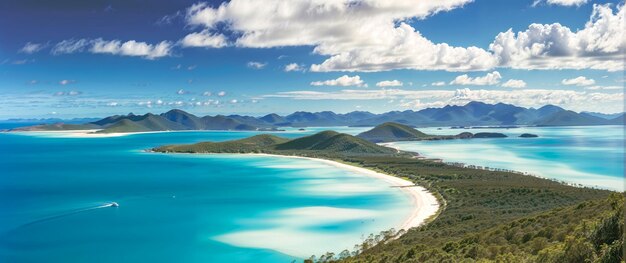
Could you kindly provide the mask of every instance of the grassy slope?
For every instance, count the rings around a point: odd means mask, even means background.
[[[572,236],[581,238],[586,232],[577,228],[583,220],[599,220],[611,212],[607,201],[602,201],[610,195],[609,191],[572,187],[548,180],[519,174],[462,168],[410,158],[408,154],[392,154],[387,151],[378,151],[377,145],[361,140],[353,140],[354,137],[333,132],[324,132],[318,134],[288,141],[271,135],[261,135],[238,141],[159,147],[155,151],[180,152],[262,152],[305,156],[335,160],[409,179],[427,188],[436,195],[444,206],[437,218],[429,224],[409,231],[399,239],[377,245],[365,244],[363,253],[343,260],[350,262],[452,262],[509,259],[501,262],[537,262],[550,257],[554,263],[565,257],[568,246],[581,245],[572,243]],[[358,153],[363,148],[339,147],[345,143],[376,149],[375,153]],[[601,258],[600,246],[587,254],[592,258]],[[572,206],[579,205],[585,202],[579,210],[572,210]],[[331,143],[336,139],[340,143]]]
[[[417,140],[433,138],[438,136],[426,134],[410,127],[399,123],[388,122],[377,126],[370,130],[357,135],[360,138],[375,142],[403,141],[412,140]]]

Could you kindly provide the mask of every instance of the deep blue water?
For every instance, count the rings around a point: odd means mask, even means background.
[[[350,249],[365,236],[400,225],[411,212],[410,199],[404,192],[391,190],[385,182],[352,173],[315,161],[258,156],[214,155],[174,155],[147,153],[141,150],[163,144],[229,140],[251,136],[254,132],[172,132],[105,138],[66,138],[0,133],[0,262],[288,262],[328,251],[339,252],[344,249]],[[295,138],[318,130],[310,129],[306,132],[283,132],[283,136]],[[116,201],[120,207],[106,206]]]

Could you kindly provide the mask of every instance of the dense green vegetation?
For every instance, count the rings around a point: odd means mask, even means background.
[[[306,156],[334,160],[405,178],[424,186],[437,196],[442,206],[438,216],[431,222],[418,228],[411,229],[395,240],[395,231],[385,231],[379,235],[371,236],[353,250],[335,254],[331,253],[318,257],[316,261],[375,262],[618,262],[622,261],[624,204],[624,196],[609,191],[587,188],[577,188],[553,181],[515,173],[490,171],[463,168],[425,160],[415,159],[412,154],[380,146],[349,135],[328,131],[292,140],[269,135],[260,135],[241,140],[217,143],[207,142],[189,145],[162,146],[152,150],[162,152],[209,153],[265,153]]]

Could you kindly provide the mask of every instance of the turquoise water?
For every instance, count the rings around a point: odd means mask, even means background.
[[[171,132],[104,138],[70,138],[59,135],[32,136],[0,133],[0,258],[0,262],[288,262],[328,251],[339,252],[344,249],[351,249],[366,236],[401,224],[410,212],[410,200],[402,191],[390,191],[385,183],[314,161],[257,156],[213,155],[173,155],[146,153],[141,150],[163,144],[229,140],[251,136],[256,132]],[[507,133],[510,138],[395,143],[401,148],[418,152],[427,156],[485,166],[519,170],[557,179],[620,190],[624,189],[623,172],[624,140],[622,126],[599,126],[593,127],[525,128],[504,130],[472,129],[471,132],[492,131]],[[279,135],[295,138],[329,128],[308,128],[303,133],[292,129]],[[463,130],[427,128],[421,130],[434,134],[456,134]],[[337,131],[355,134],[368,129],[338,127]],[[539,138],[524,139],[515,137],[524,132],[539,134]],[[111,202],[119,202],[119,207],[109,207]]]
[[[392,144],[404,150],[415,151],[427,157],[440,158],[452,162],[462,162],[468,164],[515,170],[545,177],[583,185],[624,191],[624,126],[589,126],[587,127],[525,127],[509,129],[472,129],[466,130],[443,128],[424,128],[420,130],[430,134],[452,135],[465,131],[474,132],[500,132],[508,135],[508,138],[434,141],[398,142]],[[539,134],[539,138],[518,138],[521,133]]]
[[[369,234],[400,225],[411,213],[410,199],[404,192],[391,190],[386,183],[315,161],[258,156],[214,155],[171,155],[141,152],[147,148],[168,143],[188,143],[207,140],[220,141],[251,136],[253,132],[175,132],[134,135],[108,138],[61,138],[57,136],[32,136],[1,133],[0,138],[0,212],[0,262],[289,262],[329,251],[339,252],[352,247]],[[309,129],[305,132],[283,132],[283,136],[298,137],[321,129]],[[110,202],[117,202],[120,207],[112,207]],[[356,133],[360,130],[345,129]]]

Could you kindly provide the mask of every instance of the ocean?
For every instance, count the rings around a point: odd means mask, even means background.
[[[0,262],[292,262],[330,251],[338,253],[345,249],[351,250],[369,235],[400,225],[412,213],[411,200],[404,192],[391,190],[385,182],[314,161],[266,156],[161,154],[143,152],[149,148],[165,144],[222,141],[248,137],[258,132],[205,131],[157,133],[101,138],[72,138],[54,134],[24,135],[0,133],[0,237]],[[516,170],[554,179],[623,191],[624,134],[622,126],[596,126],[592,127],[530,127],[507,129],[474,129],[424,128],[419,130],[433,134],[455,134],[464,131],[476,132],[485,131],[506,133],[508,138],[439,141],[395,142],[396,147],[447,161]],[[293,138],[328,129],[354,134],[364,131],[369,128],[334,127],[330,128],[308,128],[302,132],[292,128],[277,135]],[[520,133],[536,133],[539,138],[519,138]]]

